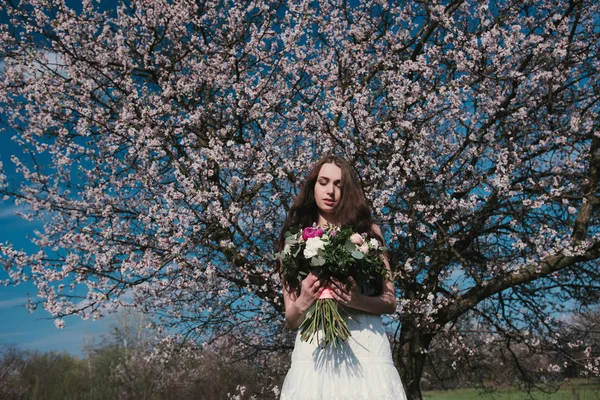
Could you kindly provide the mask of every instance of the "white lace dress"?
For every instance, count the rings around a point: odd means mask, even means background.
[[[345,316],[351,335],[345,343],[336,347],[328,346],[322,350],[316,343],[301,342],[298,332],[292,356],[292,365],[286,376],[282,389],[280,400],[405,400],[406,398],[400,378],[392,360],[390,346],[379,315],[354,312]]]

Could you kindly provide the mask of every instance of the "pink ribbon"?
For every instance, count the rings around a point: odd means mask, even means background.
[[[332,293],[331,295],[332,290],[328,287],[325,287],[322,291],[318,299],[329,299],[333,298]]]

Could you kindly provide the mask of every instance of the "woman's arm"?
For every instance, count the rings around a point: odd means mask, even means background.
[[[387,256],[384,253],[383,258],[384,264],[390,278],[384,281],[383,290],[381,296],[369,296],[361,294],[357,284],[350,276],[349,281],[351,285],[350,289],[346,290],[345,286],[338,281],[334,281],[334,286],[332,292],[333,298],[341,304],[345,306],[366,312],[376,314],[391,314],[395,312],[397,304],[393,281],[393,277]],[[373,231],[383,239],[382,232],[377,225],[373,225]]]
[[[324,287],[318,277],[311,272],[302,282],[301,287],[300,295],[296,295],[296,293],[290,293],[284,284],[283,292],[285,308],[285,322],[287,327],[294,330],[298,328],[301,324],[305,313],[308,309],[318,298],[325,286]]]

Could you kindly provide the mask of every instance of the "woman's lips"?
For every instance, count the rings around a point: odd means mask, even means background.
[[[325,204],[329,206],[333,206],[335,203],[334,201],[329,199],[325,199],[324,202]]]

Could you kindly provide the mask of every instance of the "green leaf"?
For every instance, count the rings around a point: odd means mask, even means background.
[[[364,258],[364,253],[361,252],[357,250],[351,253],[352,257],[353,257],[358,260],[360,260]]]
[[[297,257],[297,256],[299,253],[301,249],[301,245],[300,247],[299,245],[295,251],[292,251],[293,257]]]
[[[285,243],[293,246],[299,243],[297,240],[290,236],[285,238]]]
[[[320,256],[316,256],[316,257],[311,258],[311,265],[314,266],[321,266],[325,264],[326,259]]]
[[[356,245],[349,240],[347,240],[345,244],[345,246],[346,250],[350,253],[352,253],[356,251]]]

